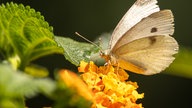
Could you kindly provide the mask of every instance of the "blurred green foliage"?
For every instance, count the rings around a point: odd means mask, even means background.
[[[0,108],[25,108],[25,99],[26,97],[30,98],[33,97],[39,93],[41,93],[51,99],[55,99],[55,107],[60,106],[66,106],[64,107],[74,106],[78,106],[85,107],[86,100],[79,96],[79,100],[77,95],[74,101],[74,94],[69,92],[68,88],[62,89],[57,93],[59,88],[62,88],[57,83],[57,81],[53,80],[48,77],[48,70],[45,68],[31,63],[31,61],[44,56],[56,53],[63,54],[63,51],[66,50],[64,54],[66,58],[76,65],[79,63],[80,59],[88,58],[86,57],[90,56],[91,52],[93,46],[88,44],[76,42],[67,38],[64,38],[54,37],[53,31],[52,29],[41,14],[28,6],[19,5],[11,2],[12,3],[2,4],[0,7],[0,57],[1,55],[0,64]],[[63,105],[63,99],[69,100]],[[71,57],[73,51],[77,52],[75,55]],[[63,98],[53,98],[59,96]],[[54,39],[58,40],[58,44]],[[79,59],[76,59],[81,56],[83,56]],[[76,51],[81,51],[81,53]],[[58,94],[62,93],[63,95]],[[70,46],[67,44],[71,44]],[[85,54],[82,52],[86,52]],[[58,46],[61,45],[62,47]],[[76,62],[73,61],[76,60]]]
[[[181,45],[179,52],[176,56],[176,58],[174,62],[172,63],[165,73],[172,75],[174,75],[178,76],[192,79],[192,49],[183,47]]]

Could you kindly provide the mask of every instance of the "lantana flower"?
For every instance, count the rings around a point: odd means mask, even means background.
[[[92,61],[88,63],[81,60],[80,67],[78,67],[78,71],[82,73],[81,76],[80,74],[82,80],[79,79],[78,81],[70,80],[66,81],[64,79],[70,79],[68,78],[64,78],[62,79],[66,82],[67,81],[68,83],[70,82],[69,86],[75,86],[79,92],[80,95],[85,97],[87,99],[91,100],[93,104],[92,103],[92,108],[142,108],[142,104],[141,103],[137,104],[136,102],[138,99],[142,99],[144,97],[144,93],[140,94],[137,91],[138,86],[136,82],[132,82],[128,80],[129,75],[122,69],[118,67],[113,67],[113,66],[109,64],[106,66],[101,66],[99,67],[95,65]],[[74,77],[72,73],[69,77],[72,75],[74,79],[79,77]],[[69,72],[65,71],[65,75]]]

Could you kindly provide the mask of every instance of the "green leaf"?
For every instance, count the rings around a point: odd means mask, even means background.
[[[63,48],[64,52],[64,54],[65,58],[73,64],[77,66],[79,65],[80,61],[84,60],[85,61],[90,61],[90,58],[91,54],[95,53],[99,51],[98,47],[97,47],[93,45],[88,43],[78,42],[73,40],[69,38],[59,37],[60,36],[55,36],[55,41]]]
[[[50,95],[55,89],[55,82],[50,79],[46,78],[34,78],[28,75],[23,72],[17,71],[12,68],[11,65],[10,65],[6,63],[2,64],[1,62],[0,67],[0,107],[3,108],[7,108],[7,106],[5,107],[4,105],[15,105],[15,101],[18,105],[18,106],[22,106],[22,101],[21,101],[25,96],[30,97],[31,97],[38,94],[36,93],[43,93],[47,95]],[[19,102],[17,101],[20,100]]]
[[[192,49],[181,47],[180,48],[179,52],[176,56],[176,59],[175,60],[170,66],[165,73],[178,76],[187,78],[191,78],[192,80]]]
[[[2,4],[0,7],[0,53],[4,58],[18,64],[14,64],[15,67],[20,67],[21,69],[25,67],[25,65],[26,65],[33,60],[46,55],[56,53],[62,53],[62,50],[58,47],[56,42],[54,40],[53,28],[49,26],[49,24],[45,21],[43,16],[38,12],[37,12],[33,9],[32,9],[28,6],[24,7],[21,3],[20,5],[12,3],[7,3],[6,5]],[[19,59],[15,59],[15,57],[19,57]],[[13,60],[17,60],[16,62]]]

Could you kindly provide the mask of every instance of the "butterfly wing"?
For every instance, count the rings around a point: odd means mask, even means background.
[[[172,10],[164,10],[154,13],[143,19],[133,27],[124,34],[118,41],[113,48],[112,51],[114,51],[120,47],[121,46],[135,40],[145,37],[153,36],[158,35],[172,35],[174,31],[174,26],[173,21],[174,21],[172,12],[170,11]]]
[[[177,53],[178,47],[178,45],[176,41],[173,37],[166,35],[156,35],[158,36],[153,36],[141,38],[142,39],[135,40],[129,43],[122,46],[116,50],[115,54],[117,57],[117,61],[119,64],[119,66],[125,69],[138,73],[142,74],[147,75],[155,74],[160,72],[170,65],[174,59],[174,58],[172,55]]]
[[[137,0],[133,5],[126,13],[120,21],[114,30],[112,34],[112,36],[110,42],[110,49],[112,49],[115,45],[116,43],[120,38],[124,34],[131,28],[136,24],[142,20],[144,18],[150,15],[155,12],[158,12],[160,10],[158,5],[156,5],[157,1],[158,0]]]
[[[154,74],[159,72],[165,69],[174,59],[173,54],[177,53],[178,47],[176,40],[172,37],[169,35],[172,35],[174,31],[173,22],[173,16],[171,11],[169,10],[163,10],[165,11],[160,11],[152,14],[149,16],[145,18],[133,27],[128,31],[121,37],[113,48],[111,52],[117,59],[117,61],[122,68],[130,70],[128,68],[128,64],[132,64],[144,70],[139,72],[139,73],[147,75]],[[131,70],[132,71],[136,72],[137,71]],[[127,65],[126,63],[127,61],[128,63]]]

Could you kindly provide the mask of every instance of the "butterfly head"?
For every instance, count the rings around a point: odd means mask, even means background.
[[[111,57],[110,58],[109,52],[110,54],[110,50],[100,50],[100,56],[106,60],[107,61],[109,61]]]
[[[117,60],[115,59],[118,57],[116,57],[112,54],[110,49],[106,49],[108,50],[100,50],[100,56],[104,59],[106,59],[104,60],[108,63],[107,64],[109,63],[113,65],[117,64]]]

